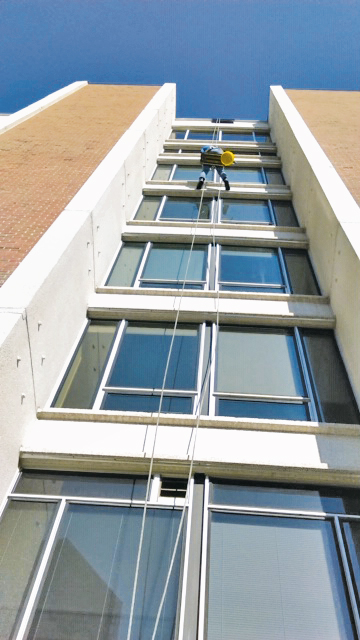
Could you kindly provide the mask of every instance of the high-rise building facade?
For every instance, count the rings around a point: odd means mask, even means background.
[[[325,95],[270,89],[269,122],[175,118],[175,87],[110,87],[77,83],[0,122],[4,150],[8,155],[5,167],[3,280],[0,292],[1,326],[0,363],[2,380],[0,570],[0,637],[17,639],[198,640],[305,638],[360,639],[360,380],[359,355],[360,209],[346,141],[338,158],[338,140]],[[235,164],[226,169],[232,190],[226,191],[213,167],[203,190],[197,190],[202,146],[214,144],[235,154]],[[358,95],[343,96],[350,120]]]

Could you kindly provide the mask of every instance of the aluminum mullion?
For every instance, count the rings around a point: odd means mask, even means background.
[[[270,184],[267,182],[267,178],[266,173],[263,166],[260,167],[260,168],[263,180],[264,185],[265,184]]]
[[[215,291],[219,291],[220,289],[220,261],[221,257],[222,245],[218,244],[216,244],[214,248],[215,257],[214,266],[214,287]]]
[[[16,638],[16,640],[23,640],[29,624],[31,616],[42,582],[44,578],[46,569],[61,522],[67,503],[64,497],[59,500],[60,505],[47,543],[39,567],[31,592]]]
[[[124,333],[127,321],[121,320],[118,326],[117,333],[109,359],[104,371],[102,378],[100,382],[98,391],[92,408],[95,410],[100,408],[104,395],[105,382],[108,377],[114,362],[118,349],[121,339]]]
[[[173,176],[176,170],[177,166],[180,166],[176,164],[174,164],[171,171],[170,172],[168,179],[169,183],[173,178]]]
[[[227,506],[221,505],[209,505],[209,511],[212,512],[246,515],[252,515],[255,517],[260,516],[288,518],[320,520],[325,520],[329,518],[329,514],[321,512],[306,512],[283,510],[268,509],[264,508]]]
[[[198,640],[204,640],[205,618],[206,596],[206,580],[207,570],[208,548],[209,526],[209,521],[210,513],[208,508],[209,502],[209,498],[210,482],[208,477],[206,477],[204,487],[203,525],[201,560],[200,585],[199,595]]]
[[[357,634],[357,637],[360,638],[360,617],[355,593],[351,576],[351,574],[347,556],[340,523],[338,517],[335,517],[334,519],[336,535],[344,572],[346,584],[350,601],[351,607]]]
[[[208,244],[207,257],[206,269],[205,274],[205,285],[204,290],[210,290],[211,288],[211,272],[212,252],[212,248],[211,244]]]
[[[277,250],[281,269],[285,285],[286,293],[292,293],[292,289],[290,280],[289,275],[287,269],[286,261],[281,248],[279,247]]]
[[[209,385],[209,416],[212,417],[216,415],[215,411],[216,407],[215,386],[215,378],[216,356],[216,349],[217,339],[216,330],[216,326],[213,322],[212,328],[211,339],[211,359],[210,357],[211,365]]]
[[[164,207],[167,196],[163,195],[162,198],[155,217],[154,221],[159,221],[161,216],[162,211]]]
[[[184,632],[184,624],[186,611],[185,604],[187,593],[186,586],[189,567],[190,545],[190,536],[192,516],[193,506],[193,499],[194,481],[192,477],[190,481],[188,508],[188,516],[186,526],[186,534],[183,567],[183,573],[181,583],[181,595],[179,617],[179,625],[178,640],[183,640]],[[188,640],[187,636],[185,640]]]
[[[219,280],[219,284],[223,285],[232,286],[242,286],[264,288],[284,289],[286,286],[285,284],[281,285],[275,284],[268,283],[270,284],[258,283],[252,283],[237,281],[225,281]]]
[[[258,399],[260,400],[272,402],[290,402],[295,404],[307,402],[310,402],[310,398],[306,396],[278,396],[272,395],[258,394],[230,392],[223,392],[213,391],[214,395],[217,397],[226,397],[238,399],[243,399],[248,398],[256,400]]]
[[[205,339],[206,323],[204,322],[200,327],[200,331],[201,333],[200,338],[200,342],[198,358],[198,362],[197,381],[196,385],[197,390],[193,405],[193,414],[197,415],[201,398],[202,383],[203,371],[204,351],[205,347]],[[200,414],[201,412],[201,406],[200,408]]]
[[[104,386],[103,389],[105,392],[112,393],[120,393],[136,394],[140,393],[143,395],[161,395],[162,389],[158,388],[148,388],[126,387],[116,387]],[[186,390],[172,389],[164,388],[164,395],[170,395],[182,397],[191,395],[192,396],[196,396],[198,392],[195,390]]]
[[[309,405],[310,416],[310,420],[315,421],[319,421],[319,417],[320,417],[320,421],[324,421],[323,417],[318,416],[317,409],[314,396],[310,377],[308,371],[307,364],[305,356],[302,342],[300,334],[298,327],[295,327],[294,330],[295,341],[302,370],[305,387],[308,394],[310,400]]]
[[[269,212],[270,212],[271,224],[277,226],[277,223],[274,209],[272,203],[271,199],[268,199],[267,204],[268,204]]]
[[[145,248],[140,263],[135,279],[133,286],[133,288],[139,288],[139,287],[141,276],[150,251],[152,247],[152,242],[146,242],[148,243],[143,243],[145,244]]]

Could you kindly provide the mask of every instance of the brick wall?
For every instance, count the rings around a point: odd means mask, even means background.
[[[360,92],[350,91],[295,90],[287,90],[286,92],[348,188],[356,201],[360,206]]]
[[[153,86],[101,85],[87,85],[79,90],[0,136],[0,287],[61,212],[106,155],[143,109],[160,87]]]

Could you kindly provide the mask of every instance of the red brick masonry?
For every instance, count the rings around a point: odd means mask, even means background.
[[[19,125],[0,135],[0,287],[61,212],[158,90],[158,86],[87,85]]]

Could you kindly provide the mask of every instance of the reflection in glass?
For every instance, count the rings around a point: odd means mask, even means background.
[[[219,398],[218,405],[217,415],[223,416],[251,418],[275,420],[309,420],[309,415],[308,409],[305,404],[291,403],[261,402],[241,400],[230,400]]]
[[[11,501],[8,505],[1,521],[0,532],[0,638],[6,639],[15,637],[31,586],[42,555],[49,531],[53,521],[57,505],[56,503]]]
[[[332,332],[326,331],[314,331],[310,329],[303,329],[304,339],[317,393],[317,398],[324,416],[324,422],[360,424],[360,416],[344,366]]]
[[[211,517],[210,550],[208,577],[207,640],[278,640],[282,638],[297,640],[311,639],[322,640],[353,640],[354,636],[350,619],[331,523],[327,521],[217,513],[213,513]]]
[[[144,196],[138,209],[135,215],[134,219],[139,220],[155,220],[157,212],[160,204],[161,198],[157,196]]]
[[[318,295],[319,291],[313,273],[306,251],[286,249],[283,252],[285,257],[286,265],[289,274],[292,293],[306,295]]]
[[[109,277],[106,282],[106,286],[120,286],[131,287],[134,283],[139,266],[142,258],[145,245],[142,243],[125,243],[122,247]]]
[[[160,393],[152,395],[143,394],[107,393],[105,397],[101,408],[107,410],[127,411],[150,412],[158,413],[160,406]],[[164,395],[161,404],[161,413],[173,413],[188,414],[193,412],[193,401],[192,397],[174,396]]]
[[[293,335],[290,330],[245,329],[237,330],[222,327],[219,332],[217,349],[218,353],[217,364],[217,391],[278,396],[301,396],[305,394]]]
[[[232,133],[224,131],[222,131],[222,140],[231,141],[247,141],[251,142],[254,141],[254,137],[252,132],[250,133]]]
[[[187,131],[179,131],[173,130],[170,135],[170,138],[173,139],[184,139],[186,132]]]
[[[214,135],[214,131],[189,131],[187,138],[189,140],[204,140],[208,141],[208,140],[216,142],[218,137],[216,133]]]
[[[201,167],[197,166],[178,165],[175,170],[172,180],[177,180],[198,181],[201,170]],[[207,180],[214,180],[214,171],[210,170],[207,176]]]
[[[134,508],[70,504],[61,525],[47,577],[39,598],[27,638],[34,640],[46,639],[67,640],[125,640],[127,635],[142,516],[142,509]],[[173,510],[147,509],[145,530],[131,636],[132,640],[151,640],[180,520],[180,512]],[[179,545],[156,635],[156,640],[172,640],[174,632],[178,591],[181,545]]]
[[[120,387],[131,387],[149,389],[161,389],[171,342],[173,334],[173,326],[166,326],[129,323],[127,327],[116,358],[107,386]],[[165,385],[165,389],[195,389],[196,385],[199,338],[199,331],[197,326],[178,325],[173,344]]]
[[[89,497],[140,500],[145,498],[146,484],[146,478],[130,476],[104,474],[98,475],[83,473],[67,473],[42,471],[23,471],[16,486],[15,493],[35,494],[59,496],[78,496]]]
[[[203,199],[199,216],[199,210],[200,202],[184,198],[177,198],[167,197],[160,216],[161,219],[186,220],[195,220],[197,219],[206,221],[210,219],[210,214],[211,200]]]
[[[358,606],[360,606],[360,524],[358,520],[353,522],[345,522],[343,523],[348,553],[350,560],[357,591]]]
[[[249,183],[262,183],[264,182],[261,170],[260,169],[244,168],[226,168],[225,170],[227,175],[230,182]]]
[[[169,180],[169,177],[173,167],[173,165],[169,165],[161,164],[159,165],[158,165],[151,179],[154,180],[162,180],[164,181]]]
[[[284,185],[285,183],[280,169],[265,169],[266,179],[268,184],[271,184]]]
[[[298,223],[292,205],[290,201],[272,201],[272,204],[276,220],[276,224],[280,226],[298,226]]]
[[[66,408],[91,408],[98,385],[106,363],[107,358],[117,326],[117,322],[98,321],[98,322],[93,321],[88,327],[79,345],[67,374],[54,403],[52,406]]]
[[[222,290],[232,290],[253,291],[255,290],[264,292],[264,288],[251,286],[257,284],[263,284],[282,285],[273,289],[266,289],[275,292],[280,292],[284,291],[284,284],[278,258],[277,251],[273,249],[230,248],[221,246],[220,263],[220,278]],[[230,283],[241,283],[244,285],[240,287],[229,286]]]
[[[168,281],[172,281],[169,286],[178,288],[183,286],[184,280],[204,281],[205,276],[207,247],[199,247],[193,246],[192,251],[190,245],[170,245],[154,244],[151,249],[141,278],[151,282],[141,282],[141,286],[153,286],[152,280],[159,280]],[[184,288],[191,288],[190,284],[186,283]],[[157,285],[162,286],[162,281]],[[204,286],[200,284],[200,289]]]
[[[222,202],[222,222],[237,222],[259,224],[257,223],[266,224],[271,224],[271,221],[269,209],[267,201],[259,200],[236,200],[224,199]]]
[[[360,509],[359,491],[354,489],[330,488],[326,487],[320,489],[307,486],[296,485],[291,487],[278,484],[270,485],[242,484],[216,480],[212,485],[212,493],[211,502],[218,504],[224,504],[258,508],[269,508],[276,509],[324,512],[336,514],[359,514]]]

